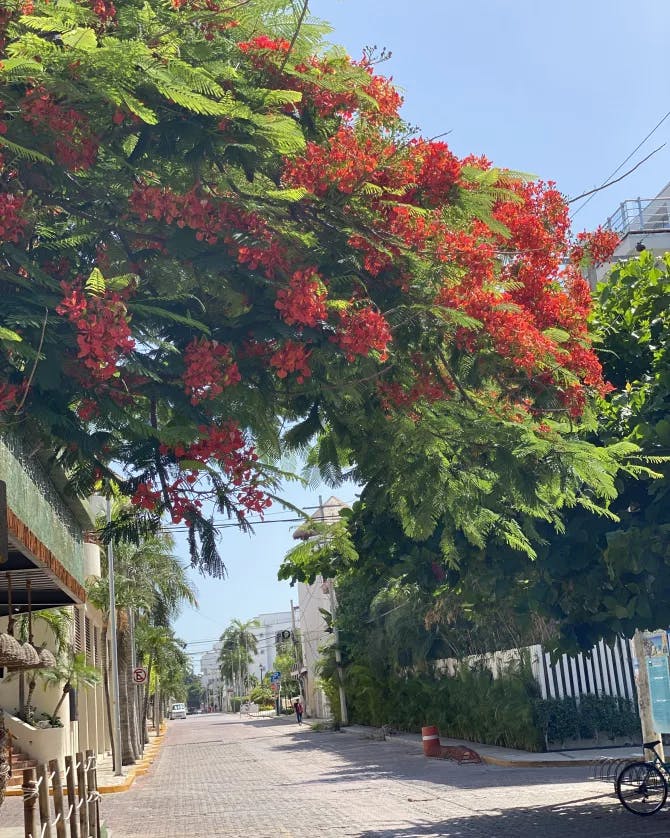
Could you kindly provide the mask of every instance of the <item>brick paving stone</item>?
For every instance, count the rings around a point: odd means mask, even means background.
[[[363,740],[350,733],[317,732],[282,719],[250,720],[214,713],[171,722],[159,757],[148,775],[137,779],[130,792],[103,797],[102,812],[115,838],[191,838],[222,836],[229,838],[430,838],[449,835],[453,838],[631,838],[635,836],[667,836],[670,831],[670,814],[663,812],[651,818],[638,818],[624,811],[613,796],[611,786],[587,781],[587,768],[527,769],[466,765],[427,759],[409,743]],[[0,809],[0,827],[6,812]]]

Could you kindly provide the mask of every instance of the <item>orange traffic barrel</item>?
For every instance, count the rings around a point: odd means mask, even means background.
[[[427,726],[422,728],[422,738],[424,755],[432,757],[439,756],[441,752],[441,747],[438,728],[437,726]]]

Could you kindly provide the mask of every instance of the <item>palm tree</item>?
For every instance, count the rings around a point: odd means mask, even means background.
[[[148,663],[147,668],[148,672],[147,687],[144,696],[143,718],[145,727],[144,732],[146,737],[146,722],[148,715],[149,698],[153,695],[154,715],[154,730],[159,730],[161,703],[170,695],[182,699],[186,696],[186,677],[189,671],[190,663],[184,649],[183,643],[175,637],[171,629],[153,625],[146,619],[138,623],[136,638],[139,652]]]
[[[69,647],[72,621],[72,612],[66,607],[38,611],[32,614],[32,622],[43,624],[49,631],[54,639],[55,647],[55,656],[57,660],[61,658]],[[28,683],[28,695],[25,697],[25,673],[22,669],[19,673],[19,717],[27,722],[32,722],[31,703],[38,677],[41,678],[44,670],[34,668],[30,673],[30,679]],[[28,615],[23,614],[17,619],[18,635],[21,642],[26,642],[29,637],[29,622]]]
[[[249,670],[249,665],[258,651],[258,639],[251,629],[260,627],[260,622],[256,619],[243,622],[236,618],[230,624],[219,638],[223,645],[219,654],[219,664],[222,678],[232,683],[237,682],[237,689],[238,695],[243,695],[248,684]]]
[[[119,677],[122,764],[133,764],[140,755],[146,740],[145,727],[140,724],[141,704],[146,708],[147,702],[140,702],[137,689],[130,681],[129,675],[133,664],[132,635],[140,621],[146,619],[153,625],[167,628],[183,603],[196,605],[195,593],[187,579],[185,569],[173,554],[174,542],[167,532],[145,535],[137,544],[118,542],[114,544],[115,572],[115,594],[117,613],[117,646]],[[109,580],[104,576],[89,587],[89,598],[103,614],[102,644],[106,645],[109,616]],[[124,509],[124,505],[116,504],[113,514],[120,514]],[[105,672],[105,692],[109,695],[108,681]]]
[[[61,695],[55,708],[50,717],[52,723],[56,721],[60,708],[71,690],[96,686],[100,681],[101,675],[98,669],[87,664],[85,653],[74,653],[58,660],[56,666],[43,670],[42,675],[45,684],[63,684]]]

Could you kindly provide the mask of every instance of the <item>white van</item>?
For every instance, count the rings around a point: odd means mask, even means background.
[[[178,719],[185,719],[187,714],[186,707],[184,703],[174,703],[171,707],[169,717],[171,720]]]

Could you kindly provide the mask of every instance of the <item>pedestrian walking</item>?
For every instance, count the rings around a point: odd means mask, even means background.
[[[295,711],[298,724],[301,725],[302,723],[302,719],[304,708],[300,700],[296,700],[293,706]]]

